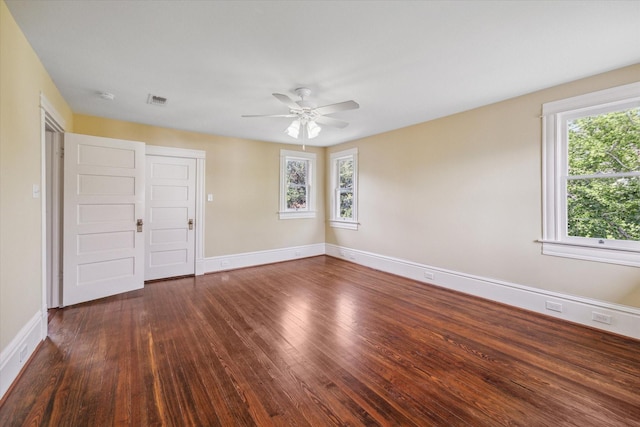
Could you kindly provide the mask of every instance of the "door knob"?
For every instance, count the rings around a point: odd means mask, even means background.
[[[188,222],[188,224],[189,230],[193,230],[193,226],[194,222],[193,219],[189,219]]]
[[[137,232],[142,232],[143,230],[143,220],[141,219],[137,219],[136,226],[137,224]]]

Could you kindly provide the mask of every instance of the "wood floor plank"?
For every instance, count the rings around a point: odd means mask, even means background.
[[[1,426],[403,426],[640,426],[640,342],[485,300],[391,275],[325,256],[295,261],[147,284],[144,289],[55,311],[49,325],[49,334],[0,408]]]

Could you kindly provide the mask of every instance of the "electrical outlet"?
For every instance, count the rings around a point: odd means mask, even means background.
[[[562,312],[563,311],[563,307],[561,303],[558,303],[550,301],[546,301],[546,309],[549,310],[558,312]]]
[[[430,271],[424,271],[424,278],[430,280],[434,280],[434,273]]]
[[[592,319],[593,321],[610,325],[612,321],[612,316],[610,315],[605,314],[593,311],[592,314]]]
[[[300,257],[302,255],[301,251],[295,251],[294,254],[295,257]]]
[[[220,265],[223,268],[229,267],[230,265],[230,261],[225,259],[226,260],[221,260]]]

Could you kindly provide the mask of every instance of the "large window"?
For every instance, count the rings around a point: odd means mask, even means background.
[[[280,191],[280,219],[293,218],[304,218],[315,217],[315,188],[314,179],[316,157],[314,153],[300,152],[281,150]]]
[[[330,159],[331,187],[333,191],[331,199],[331,210],[330,224],[334,227],[357,229],[357,148],[339,152],[331,154]]]
[[[545,180],[543,253],[629,265],[640,266],[640,83],[628,85],[546,104],[543,108],[545,130],[544,155]]]

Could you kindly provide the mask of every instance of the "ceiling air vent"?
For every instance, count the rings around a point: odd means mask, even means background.
[[[167,102],[167,98],[150,94],[149,93],[147,103],[152,105],[165,106]]]

